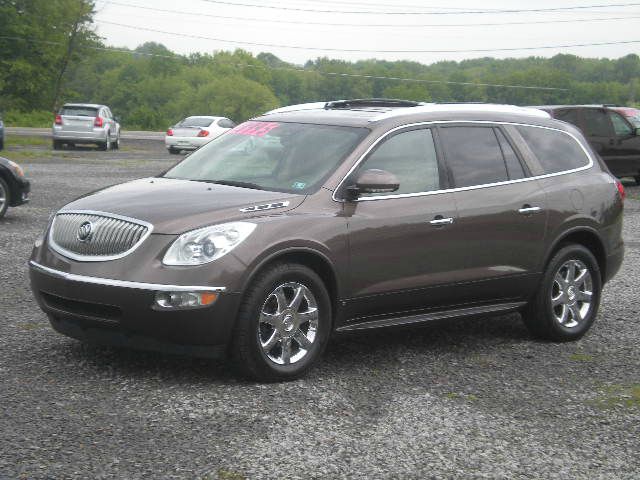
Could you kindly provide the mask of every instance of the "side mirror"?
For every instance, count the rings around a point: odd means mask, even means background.
[[[399,181],[395,175],[387,171],[379,169],[368,169],[360,173],[356,178],[354,183],[350,186],[347,189],[352,198],[357,198],[360,194],[375,193],[390,193],[399,189]]]

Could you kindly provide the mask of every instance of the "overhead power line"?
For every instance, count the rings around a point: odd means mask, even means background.
[[[383,15],[449,15],[472,14],[494,14],[517,13],[552,12],[582,10],[604,8],[620,7],[639,6],[640,3],[628,3],[585,5],[578,6],[522,9],[471,10],[449,11],[430,12],[420,11],[380,11],[362,10],[358,11],[352,10],[335,10],[319,9],[296,7],[288,7],[276,5],[271,5],[248,3],[239,3],[220,0],[200,0],[204,2],[222,5],[241,7],[246,7],[279,10],[302,12],[340,14]]]
[[[143,27],[124,24],[102,20],[96,20],[97,23],[108,24],[141,31],[145,31],[193,39],[214,41],[226,44],[256,46],[261,47],[290,49],[311,51],[361,53],[370,53],[374,54],[383,53],[409,54],[428,53],[485,53],[515,51],[524,51],[597,46],[632,44],[640,43],[640,40],[634,40],[586,43],[553,45],[548,45],[525,47],[478,48],[476,49],[464,49],[394,50],[347,49],[322,47],[313,47],[253,42],[210,37],[192,34],[173,32]]]
[[[299,67],[282,67],[259,65],[244,63],[234,63],[233,66],[244,68],[251,68],[269,70],[278,70],[289,71],[308,74],[317,74],[325,76],[352,78],[360,78],[374,80],[392,81],[427,84],[440,84],[483,87],[490,87],[514,89],[539,90],[546,91],[568,91],[567,88],[520,85],[465,82],[396,77],[338,72],[330,72],[312,69],[307,69]],[[170,55],[158,54],[106,47],[92,46],[84,46],[84,48],[107,52],[129,54],[135,56],[142,56],[163,58],[176,60],[185,58],[184,56],[178,55]],[[0,35],[0,39],[18,40],[36,44],[59,45],[64,45],[64,43],[52,41],[38,40],[21,37]]]
[[[109,4],[162,13],[178,14],[187,16],[204,17],[226,20],[235,20],[244,22],[248,21],[264,23],[270,23],[300,25],[337,26],[352,27],[370,27],[381,28],[385,27],[400,28],[450,27],[472,27],[495,26],[523,25],[540,24],[597,22],[604,21],[618,21],[636,19],[640,18],[640,15],[635,15],[582,19],[549,20],[529,21],[499,22],[475,23],[452,23],[444,24],[440,23],[424,24],[391,24],[385,23],[381,24],[353,23],[338,23],[317,21],[270,19],[241,16],[232,16],[213,14],[209,14],[202,12],[195,12],[166,9],[123,3],[115,1],[110,1]]]

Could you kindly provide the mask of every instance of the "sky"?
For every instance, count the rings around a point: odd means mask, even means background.
[[[184,54],[241,48],[255,54],[269,52],[288,62],[299,64],[324,56],[351,61],[362,59],[409,60],[428,64],[444,60],[459,60],[489,56],[499,58],[537,56],[550,57],[559,53],[569,53],[584,57],[601,57],[618,58],[631,53],[640,53],[640,3],[611,0],[487,0],[482,2],[465,0],[343,0],[97,0],[95,17],[98,33],[109,46],[133,48],[147,41],[162,43],[172,51]],[[613,4],[617,6],[538,12],[499,12],[505,10],[548,9]],[[627,44],[573,47],[567,45],[633,41]],[[518,50],[526,47],[561,46],[557,48]]]

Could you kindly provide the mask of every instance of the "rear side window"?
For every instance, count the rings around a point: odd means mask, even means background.
[[[596,109],[585,109],[583,113],[585,124],[585,132],[587,136],[594,136],[607,137],[612,135],[611,124],[609,118],[604,110]]]
[[[69,116],[76,116],[93,117],[97,117],[97,109],[93,108],[84,107],[76,106],[64,106],[60,111],[60,115]]]
[[[464,187],[487,184],[505,181],[509,180],[505,161],[493,127],[442,127],[439,133],[445,153],[445,157],[453,178],[454,187]]]
[[[235,123],[228,119],[224,118],[218,121],[218,125],[223,128],[233,128],[236,126]]]
[[[511,180],[524,178],[526,176],[522,165],[517,155],[504,135],[500,130],[496,129],[496,135],[497,135],[507,169],[509,177]]]
[[[568,134],[561,131],[545,128],[523,126],[519,126],[517,129],[532,151],[547,174],[560,172],[574,169],[586,166],[589,162],[589,158],[578,142]]]
[[[632,127],[624,120],[622,116],[614,112],[610,112],[611,118],[616,135],[623,136],[632,135],[633,131]]]
[[[440,186],[437,157],[431,130],[427,129],[418,129],[397,134],[381,143],[359,168],[360,172],[367,169],[381,169],[393,173],[399,181],[399,189],[392,194],[398,194],[417,193],[438,190]],[[388,195],[386,192],[378,194],[367,194],[367,196]]]

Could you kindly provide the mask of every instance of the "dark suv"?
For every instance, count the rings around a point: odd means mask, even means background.
[[[57,212],[33,250],[30,263],[31,284],[35,297],[57,331],[80,340],[209,356],[228,353],[244,373],[261,380],[292,379],[302,374],[319,358],[332,334],[427,322],[438,319],[520,311],[533,335],[558,342],[579,339],[595,321],[603,285],[618,271],[623,257],[622,224],[624,189],[600,162],[577,129],[534,109],[493,105],[442,105],[382,100],[355,100],[295,106],[274,111],[240,125],[200,149],[163,174],[104,189],[74,201]]]
[[[555,118],[571,123],[579,127],[595,151],[601,156],[611,172],[618,177],[633,177],[640,185],[640,131],[631,117],[624,114],[631,109],[624,109],[620,107],[604,105],[577,105],[571,106],[566,105],[562,106],[545,106],[537,107],[549,113]]]

